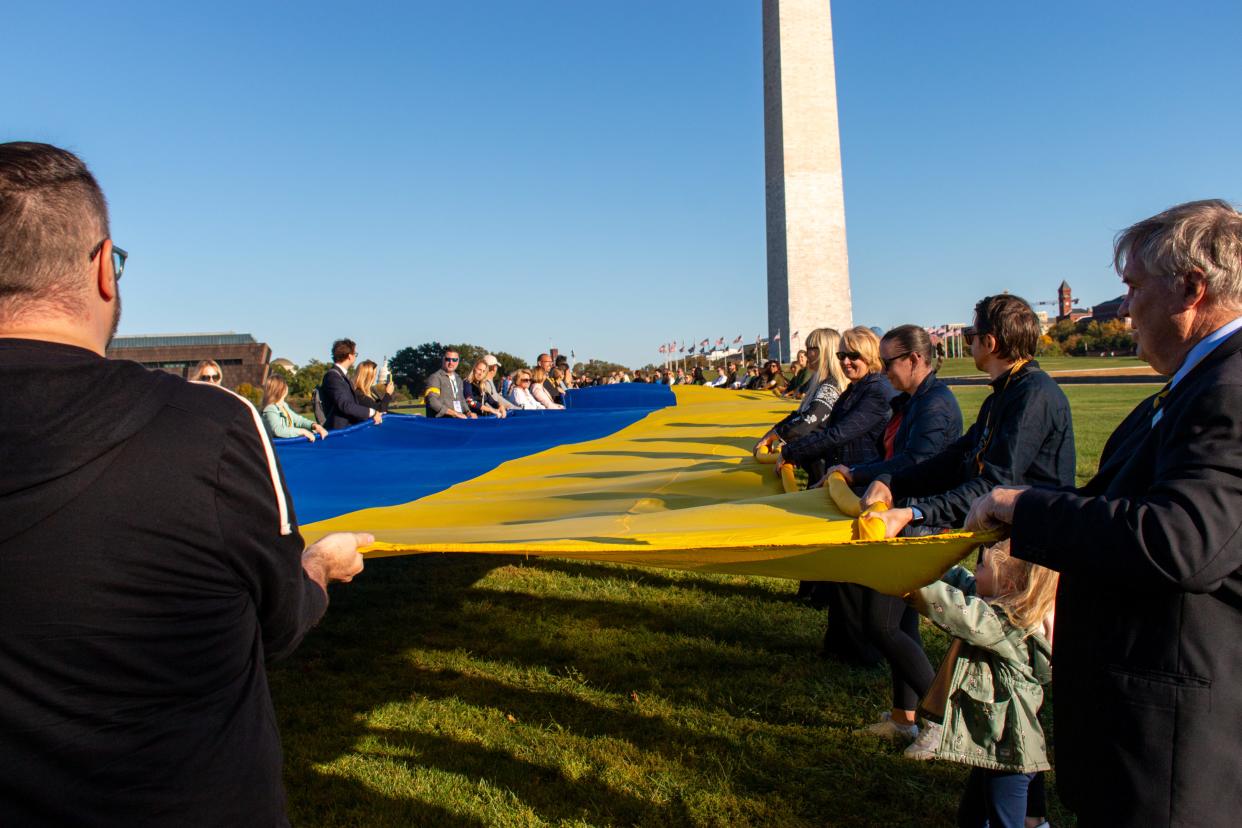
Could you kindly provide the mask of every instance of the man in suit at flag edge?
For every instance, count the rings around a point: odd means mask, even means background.
[[[1128,291],[1119,313],[1132,319],[1139,355],[1171,380],[1160,393],[1140,404],[1108,439],[1095,477],[1080,489],[997,488],[973,504],[968,528],[1008,527],[1014,555],[1059,571],[1053,671],[1057,785],[1062,798],[1084,825],[1234,825],[1242,808],[1242,579],[1242,214],[1221,200],[1181,204],[1122,231],[1115,242],[1114,261]]]

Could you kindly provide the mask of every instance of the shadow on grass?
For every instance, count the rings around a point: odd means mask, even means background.
[[[525,566],[583,578],[622,582],[649,587],[673,587],[701,592],[723,598],[741,597],[778,602],[793,602],[796,589],[796,582],[773,582],[788,584],[788,590],[769,589],[756,585],[749,578],[743,583],[731,584],[689,576],[680,578],[647,569],[603,564],[585,564],[570,560],[544,557],[526,561]]]
[[[558,769],[524,760],[506,751],[448,737],[408,731],[381,730],[372,732],[401,753],[376,752],[368,754],[407,764],[413,771],[424,767],[435,768],[509,791],[541,817],[551,822],[584,820],[595,823],[642,825],[667,825],[677,820],[675,805],[662,806],[611,788],[593,773],[573,780]],[[595,791],[595,796],[584,796],[585,791]]]
[[[311,771],[306,775],[293,776],[286,770],[286,785],[289,790],[291,807],[291,825],[338,825],[386,828],[409,828],[414,825],[423,828],[484,828],[487,822],[421,800],[383,795],[355,780]],[[313,789],[313,804],[304,801],[308,789]]]
[[[522,824],[522,807],[548,822],[641,825],[804,825],[891,822],[893,789],[910,788],[909,764],[886,758],[889,749],[848,735],[864,718],[863,703],[879,708],[886,694],[883,673],[834,669],[814,656],[823,616],[791,605],[785,597],[760,587],[672,577],[558,560],[515,566],[511,556],[426,556],[374,560],[355,584],[333,588],[332,609],[294,657],[269,672],[284,741],[290,812],[294,825],[457,825]],[[626,772],[623,757],[632,748],[656,768],[680,768],[648,797],[648,771]],[[913,771],[922,786],[961,775],[919,765]],[[679,586],[683,595],[631,594],[639,586]],[[943,801],[922,813],[932,819],[948,815]],[[561,762],[581,749],[576,773]],[[932,785],[917,796],[952,797]],[[562,575],[590,576],[595,584],[576,583]],[[500,712],[515,717],[511,736]],[[877,810],[858,810],[854,796]],[[637,690],[633,709],[624,699]],[[451,790],[440,793],[444,774]]]

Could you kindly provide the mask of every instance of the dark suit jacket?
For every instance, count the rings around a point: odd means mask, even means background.
[[[1184,378],[1159,406],[1163,413],[1153,427],[1153,400],[1144,401],[1108,439],[1097,475],[1080,490],[1032,490],[1019,497],[1013,529],[1013,554],[1062,572],[1057,600],[1053,679],[1057,784],[1064,801],[1092,825],[1234,825],[1242,814],[1242,517],[1242,331],[1226,339]]]
[[[352,387],[348,380],[338,368],[333,366],[325,372],[320,388],[320,396],[325,416],[325,427],[329,430],[341,429],[368,420],[371,416],[369,407],[360,405],[355,399]]]

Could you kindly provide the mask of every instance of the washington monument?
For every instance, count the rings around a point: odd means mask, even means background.
[[[763,20],[768,311],[769,337],[781,334],[785,354],[794,353],[801,343],[790,341],[795,331],[801,340],[816,327],[829,326],[844,331],[852,322],[832,33],[829,0],[763,0]]]

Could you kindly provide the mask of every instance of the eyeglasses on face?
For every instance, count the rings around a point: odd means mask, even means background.
[[[911,356],[912,352],[908,351],[888,358],[880,357],[885,370],[890,369],[893,364],[902,359]]]
[[[517,381],[518,385],[519,384],[531,383],[531,378],[527,377],[520,377]]]
[[[839,361],[844,362],[848,360],[857,361],[862,360],[862,353],[855,351],[838,351],[836,355]]]
[[[112,260],[114,271],[114,279],[120,281],[128,255],[127,251],[118,247],[114,244],[112,248]],[[101,251],[104,244],[107,239],[101,239],[92,249],[88,257],[88,261],[93,261]]]
[[[202,373],[199,378],[201,381],[212,382],[217,382],[221,381],[222,377],[219,373]]]
[[[460,357],[451,357],[445,356],[444,358],[444,362],[457,363],[460,361]]]
[[[989,333],[974,326],[970,326],[962,329],[962,336],[967,346],[971,345],[976,337],[980,337]]]

